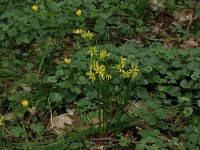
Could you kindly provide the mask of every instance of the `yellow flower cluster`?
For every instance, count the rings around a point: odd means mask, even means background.
[[[76,29],[72,32],[79,35],[80,34],[83,39],[89,39],[87,38],[91,39],[94,35],[93,33],[89,31],[85,31],[81,29]]]
[[[99,58],[102,59],[103,59],[110,56],[110,52],[109,54],[106,50],[102,50],[99,54],[100,55]]]
[[[110,80],[112,78],[111,74],[106,73],[106,70],[105,65],[99,65],[99,62],[94,60],[93,60],[90,65],[90,68],[88,72],[87,73],[87,74],[92,81],[93,83],[96,79],[96,75],[99,75],[100,78],[104,80],[105,79]]]
[[[139,71],[137,67],[133,65],[132,64],[131,69],[125,70],[125,68],[126,58],[120,57],[119,65],[118,63],[114,68],[118,70],[121,74],[121,77],[122,75],[123,79],[128,78],[134,79],[138,74]]]
[[[96,46],[92,47],[89,47],[88,54],[92,57],[95,55],[97,55],[97,51]]]
[[[121,73],[122,73],[125,66],[126,58],[120,57],[120,61],[119,64],[118,64],[114,67]]]

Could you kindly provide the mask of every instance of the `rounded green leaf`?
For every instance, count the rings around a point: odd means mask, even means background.
[[[185,117],[188,117],[192,115],[193,111],[194,110],[190,107],[185,107],[184,111],[183,109],[183,115],[184,113]]]
[[[198,107],[200,107],[200,100],[198,100],[197,103]]]
[[[52,92],[54,93],[50,93],[49,98],[50,96],[50,101],[55,102],[60,102],[62,100],[62,96],[58,93]]]
[[[148,97],[148,93],[145,87],[138,87],[140,88],[136,88],[136,93],[138,97],[144,99],[142,98],[147,98]]]

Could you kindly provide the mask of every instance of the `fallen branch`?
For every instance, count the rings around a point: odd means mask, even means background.
[[[119,142],[121,141],[118,139],[107,137],[109,138],[91,138],[90,141],[97,142],[106,141]],[[133,144],[140,144],[140,142],[138,141],[131,140],[130,142]]]

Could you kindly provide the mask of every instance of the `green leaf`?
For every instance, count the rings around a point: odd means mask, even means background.
[[[24,129],[20,126],[15,126],[17,127],[12,127],[11,131],[12,133],[15,137],[19,137],[24,133]]]
[[[191,88],[192,84],[192,82],[189,82],[185,79],[184,79],[180,82],[180,86],[183,88],[187,88],[187,89]]]
[[[167,92],[169,94],[172,96],[180,96],[181,95],[180,91],[180,87],[172,87],[168,89]]]
[[[50,96],[50,101],[53,102],[60,102],[62,99],[62,95],[61,95],[58,93],[52,92],[51,94],[50,92],[49,98]]]
[[[119,144],[120,146],[124,147],[128,146],[129,143],[130,145],[130,140],[127,138],[123,136],[121,136]]]
[[[145,150],[146,146],[146,143],[140,143],[142,144],[137,144],[135,148],[135,150]]]
[[[148,97],[148,93],[145,87],[140,87],[136,88],[136,93],[139,98],[144,99],[142,98],[147,98]]]
[[[44,125],[38,124],[31,124],[30,127],[35,133],[36,131],[36,135],[37,134],[40,136],[44,134]]]
[[[48,76],[45,81],[48,83],[56,83],[57,82],[57,78],[54,76]]]
[[[192,70],[199,69],[199,62],[192,62],[188,63],[188,69]]]
[[[106,22],[105,21],[107,20],[101,18],[97,19],[97,20],[94,27],[94,31],[98,32],[100,35],[104,34],[106,30],[105,31]]]
[[[80,142],[72,142],[70,145],[70,149],[74,150],[81,149],[83,148],[83,144]]]
[[[72,88],[71,86],[71,91],[77,94],[80,94],[82,92],[81,89],[77,86],[73,86]]]
[[[190,102],[190,99],[188,97],[182,96],[183,97],[178,97],[179,102],[182,103],[186,102]]]
[[[154,69],[150,66],[146,66],[144,70],[148,73],[152,72],[153,70]]]
[[[183,109],[183,115],[184,113],[185,117],[188,117],[192,115],[193,111],[194,110],[190,107],[185,107],[184,111]]]
[[[146,120],[150,125],[155,125],[157,121],[155,117],[156,116],[151,115],[147,117]]]
[[[198,107],[200,107],[200,100],[198,100],[197,103]]]
[[[83,84],[83,85],[88,83],[88,82],[87,78],[83,75],[82,74],[79,78],[78,82],[76,83],[79,84]]]
[[[88,97],[86,97],[81,99],[77,102],[77,106],[80,107],[85,107],[90,105],[91,103]]]
[[[114,88],[115,92],[119,92],[121,90],[119,86],[117,85],[115,85]]]
[[[195,73],[194,72],[191,76],[192,80],[196,81],[197,80],[200,78],[199,74]]]

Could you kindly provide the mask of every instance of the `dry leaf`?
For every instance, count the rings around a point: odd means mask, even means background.
[[[4,115],[4,120],[9,121],[10,121],[14,118],[14,114],[12,113],[8,113]]]
[[[23,90],[28,91],[28,92],[32,91],[32,88],[30,86],[23,84],[21,86]]]
[[[72,116],[74,116],[74,113],[75,109],[66,109],[67,113],[67,115]]]
[[[24,123],[28,125],[29,125],[32,118],[32,115],[33,117],[36,113],[36,107],[32,106],[34,107],[30,107],[26,109],[28,110],[24,115]]]
[[[65,127],[65,124],[67,124],[71,125],[72,123],[72,119],[66,114],[63,114],[59,115],[55,117],[53,117],[52,122],[52,127],[63,128]]]
[[[156,0],[150,0],[150,6],[153,11],[157,11],[158,10],[163,9],[167,6],[164,5],[164,1]]]
[[[188,29],[192,22],[196,19],[198,18],[194,15],[194,11],[190,9],[182,9],[184,10],[175,11],[173,12],[173,16],[175,20],[175,21],[172,22],[172,24],[174,24],[176,26],[182,26],[180,27],[184,26],[186,27],[187,25],[187,29]]]
[[[162,31],[163,33],[162,29],[163,31],[162,27],[163,29],[163,23],[155,23],[152,27],[152,32],[155,33],[160,33]]]
[[[91,150],[104,150],[104,147],[106,147],[102,145],[100,146],[94,146],[89,149]]]
[[[56,133],[60,135],[61,135],[63,134],[63,130],[61,129],[65,129],[66,125],[66,124],[71,125],[72,123],[72,119],[66,114],[63,114],[59,115],[55,117],[53,117],[51,123],[50,121],[51,125],[50,129],[54,129],[55,133]]]
[[[200,44],[198,41],[199,40],[192,37],[190,38],[186,41],[184,41],[182,45],[180,47],[184,49],[190,49],[196,47],[198,47]]]

